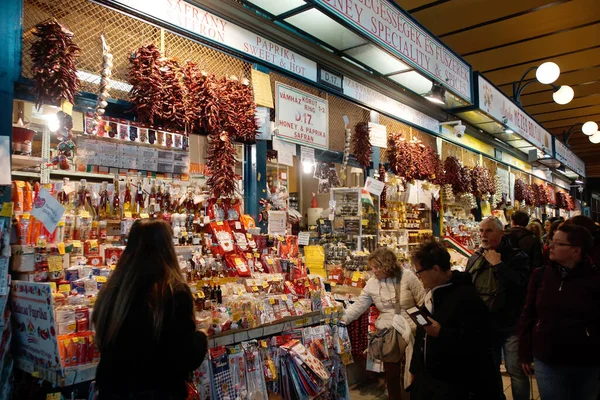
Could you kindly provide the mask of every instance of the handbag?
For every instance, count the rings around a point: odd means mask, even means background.
[[[200,400],[200,395],[196,387],[192,382],[186,380],[186,384],[187,394],[186,400]]]
[[[379,330],[369,338],[368,353],[375,359],[384,362],[395,363],[400,361],[404,355],[407,344],[401,334],[395,329],[395,328],[392,327]],[[396,288],[396,303],[394,304],[395,314],[399,314],[401,310],[400,307],[400,298],[401,282],[402,274],[396,280],[395,284]]]

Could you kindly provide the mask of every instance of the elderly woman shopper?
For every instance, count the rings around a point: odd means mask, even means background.
[[[529,283],[527,299],[521,317],[519,327],[519,358],[525,372],[529,375],[535,373],[530,365],[533,361],[540,394],[542,400],[596,400],[600,390],[600,302],[600,273],[588,256],[593,246],[592,236],[585,228],[571,224],[563,224],[554,234],[550,243],[550,265],[535,270]]]
[[[375,325],[378,330],[387,328],[391,328],[399,323],[410,328],[411,334],[414,335],[416,328],[413,322],[403,310],[422,304],[425,293],[423,286],[413,272],[402,267],[393,251],[386,248],[380,248],[369,255],[368,264],[375,276],[369,279],[361,294],[356,300],[345,312],[343,322],[347,324],[357,319],[374,303],[380,313]],[[384,362],[385,378],[390,400],[400,400],[403,392],[401,362]],[[394,321],[394,317],[398,314],[402,315],[405,321]]]

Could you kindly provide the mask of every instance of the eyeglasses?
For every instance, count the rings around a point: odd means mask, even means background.
[[[579,247],[577,246],[572,244],[562,243],[554,241],[549,241],[549,246],[566,247]]]
[[[421,269],[419,271],[415,271],[415,274],[419,277],[421,277],[421,273],[425,272],[423,271],[431,270],[431,268],[425,268]]]

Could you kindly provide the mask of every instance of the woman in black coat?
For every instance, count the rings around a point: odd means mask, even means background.
[[[491,348],[491,332],[487,307],[477,294],[468,273],[454,272],[450,271],[450,256],[443,244],[433,241],[422,245],[412,258],[417,273],[428,291],[423,305],[432,316],[429,320],[431,324],[418,327],[410,370],[413,375],[413,384],[409,387],[412,400],[487,400],[500,398],[497,392],[496,377]]]
[[[183,400],[187,398],[186,379],[191,372],[200,366],[207,352],[207,335],[203,332],[197,331],[192,294],[181,273],[173,244],[171,227],[163,220],[137,220],[133,225],[125,251],[119,260],[115,270],[100,292],[93,311],[93,321],[96,331],[97,344],[101,355],[96,377],[100,400]]]

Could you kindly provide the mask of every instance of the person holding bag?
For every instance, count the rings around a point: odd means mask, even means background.
[[[383,362],[384,366],[386,383],[390,400],[401,400],[403,391],[403,383],[401,378],[403,374],[401,368],[406,348],[409,344],[393,326],[393,320],[396,315],[401,315],[409,326],[413,336],[416,329],[415,325],[404,311],[409,308],[421,305],[423,301],[425,293],[423,286],[412,271],[404,269],[398,261],[394,252],[387,248],[380,248],[369,255],[368,266],[373,272],[375,276],[369,279],[361,294],[351,306],[346,310],[341,322],[348,324],[357,319],[373,304],[378,308],[380,314],[374,325],[378,331],[371,339],[369,345],[369,352],[371,356]]]

